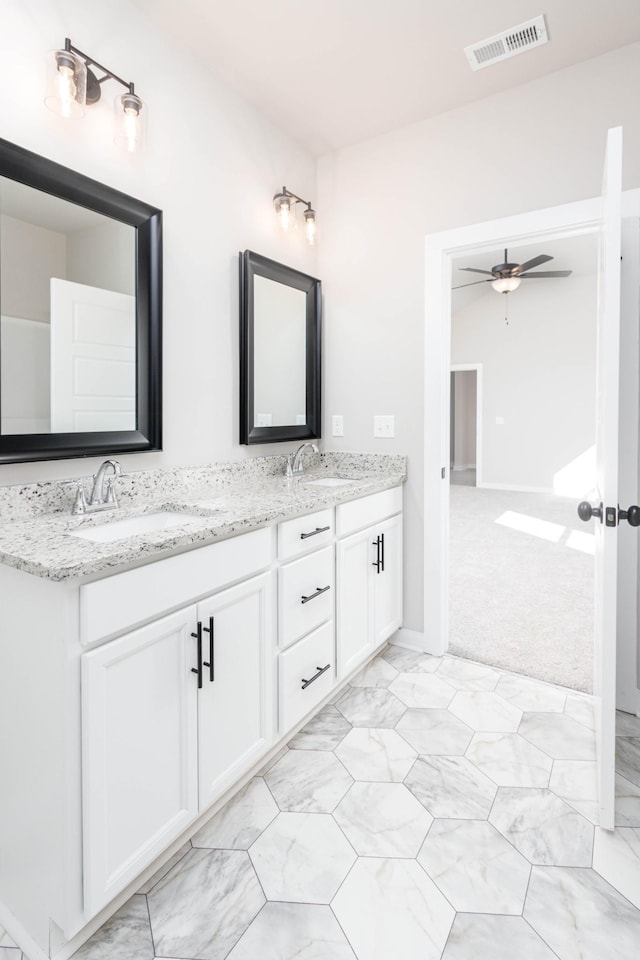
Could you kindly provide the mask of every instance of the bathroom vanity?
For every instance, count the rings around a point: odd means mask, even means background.
[[[4,524],[0,536],[0,713],[4,736],[0,817],[4,832],[0,872],[0,920],[30,955],[67,957],[179,843],[183,841],[282,744],[400,627],[402,618],[402,487],[405,458],[356,458],[340,460],[341,470],[324,454],[321,470],[291,484],[275,474],[250,478],[201,476],[190,485],[173,475],[170,493],[141,508],[134,499],[111,517],[77,519],[56,512]],[[152,528],[160,514],[175,518],[167,528]],[[151,530],[111,534],[140,529],[140,517]]]

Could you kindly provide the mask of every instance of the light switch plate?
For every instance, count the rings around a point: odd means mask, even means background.
[[[269,427],[273,425],[272,423],[273,417],[271,413],[258,413],[256,419],[256,426],[261,427]]]
[[[332,436],[337,437],[344,437],[344,419],[342,415],[333,415],[331,420],[332,428]]]
[[[504,417],[498,416],[496,418],[496,425],[504,425]]]
[[[373,435],[377,438],[393,438],[395,435],[395,419],[394,415],[376,415],[374,418],[374,430]]]

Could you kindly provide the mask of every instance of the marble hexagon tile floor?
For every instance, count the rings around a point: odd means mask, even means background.
[[[594,826],[596,816],[593,718],[590,698],[452,657],[437,659],[389,646],[294,738],[285,750],[216,815],[73,958],[79,960],[390,960],[638,960],[640,939],[640,720],[619,716],[618,828],[611,835]],[[17,960],[20,952],[0,945],[0,960]]]

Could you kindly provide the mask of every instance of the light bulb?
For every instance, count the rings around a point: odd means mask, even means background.
[[[127,149],[128,152],[133,153],[141,147],[143,134],[141,114],[143,109],[143,102],[136,94],[129,92],[115,98],[115,103],[117,127],[115,142]]]
[[[87,70],[86,65],[82,59],[69,50],[57,50],[51,56],[49,62],[48,92],[44,100],[45,105],[53,112],[66,119],[83,116],[86,99],[86,84]]]
[[[278,194],[274,197],[274,206],[280,221],[283,230],[287,232],[291,223],[291,214],[292,216],[291,202],[290,198],[284,193]]]
[[[315,211],[309,207],[304,213],[305,225],[305,232],[307,240],[310,245],[314,245],[317,238],[317,228],[315,216]]]

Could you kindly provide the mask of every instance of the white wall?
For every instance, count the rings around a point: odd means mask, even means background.
[[[129,225],[101,217],[101,222],[95,226],[72,231],[67,234],[67,273],[64,279],[128,295],[135,295],[135,229]]]
[[[625,189],[640,185],[640,115],[637,108],[637,92],[640,87],[640,44],[635,44],[507,92],[324,157],[319,163],[318,212],[322,219],[322,243],[319,249],[318,274],[325,290],[325,434],[333,413],[344,414],[345,438],[327,440],[331,448],[408,453],[409,477],[405,493],[405,627],[423,629],[423,536],[429,536],[429,519],[423,505],[423,416],[424,237],[428,233],[593,196],[600,193],[606,128],[622,123],[625,130]],[[396,439],[373,440],[371,419],[374,413],[396,413]]]
[[[313,158],[214,77],[212,73],[170,38],[160,33],[129,0],[113,0],[104,4],[65,0],[46,4],[38,0],[3,0],[0,61],[5,82],[0,85],[0,110],[3,137],[158,207],[164,212],[164,452],[121,457],[125,470],[278,452],[280,445],[247,448],[238,446],[238,251],[247,248],[316,276],[315,251],[305,243],[302,229],[285,237],[273,213],[272,196],[285,183],[302,196],[316,198],[316,165]],[[146,152],[131,157],[113,144],[113,100],[118,88],[112,83],[105,84],[103,101],[78,122],[65,122],[42,106],[46,53],[63,44],[65,36],[122,76],[133,80],[148,109]],[[0,465],[0,485],[94,472],[97,460]]]
[[[523,282],[519,290],[505,296],[489,289],[452,315],[451,363],[483,363],[483,452],[482,485],[552,491],[556,474],[595,444],[596,277],[586,275],[536,283]],[[593,485],[594,477],[588,477],[577,496],[585,496]],[[508,302],[508,325],[504,320],[505,298]]]
[[[2,270],[0,296],[1,311],[3,315],[22,318],[46,323],[50,322],[50,298],[49,281],[51,277],[66,277],[66,235],[7,215],[0,215],[0,248],[2,252]]]

